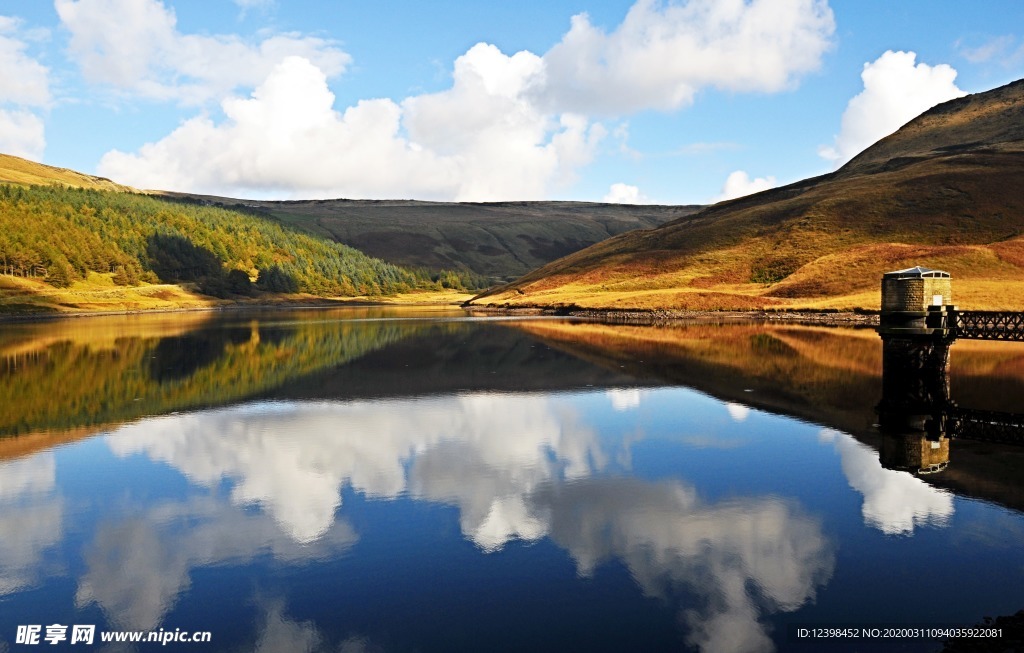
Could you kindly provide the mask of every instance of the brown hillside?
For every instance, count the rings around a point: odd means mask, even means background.
[[[885,271],[918,264],[948,270],[954,276],[954,301],[970,308],[1024,308],[1024,159],[1024,80],[1004,87],[938,105],[861,154],[837,172],[713,206],[655,229],[624,234],[552,263],[510,284],[474,299],[477,304],[545,305],[574,304],[585,307],[646,308],[878,308],[878,278]]]
[[[256,201],[173,193],[168,195],[186,197],[229,207],[239,206],[260,211],[286,224],[351,246],[369,255],[408,267],[465,270],[487,278],[493,282],[508,281],[547,263],[624,232],[655,227],[695,212],[701,206],[624,205],[560,201],[462,203],[407,200],[345,200]]]

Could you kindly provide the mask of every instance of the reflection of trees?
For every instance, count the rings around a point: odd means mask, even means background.
[[[320,369],[341,364],[432,327],[414,322],[311,321],[290,323],[287,328],[264,329],[255,322],[228,329],[200,329],[168,339],[153,337],[122,337],[99,349],[69,339],[56,341],[42,350],[0,359],[0,383],[5,389],[5,401],[0,404],[0,435],[116,423],[146,415],[225,403],[263,392]]]

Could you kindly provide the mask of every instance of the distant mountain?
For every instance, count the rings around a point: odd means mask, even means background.
[[[950,271],[954,281],[954,302],[970,308],[1024,308],[1024,80],[934,107],[850,161],[836,172],[734,200],[720,203],[654,229],[623,234],[556,261],[475,299],[476,304],[634,308],[748,309],[765,308],[878,308],[881,273],[918,264]]]
[[[464,270],[480,275],[490,282],[511,280],[551,261],[621,233],[654,227],[696,212],[701,206],[626,205],[556,201],[469,203],[415,201],[411,200],[351,200],[255,201],[168,192],[172,196],[186,196],[229,207],[241,205],[251,210],[258,210],[284,223],[318,235],[328,237],[378,258],[409,267]]]

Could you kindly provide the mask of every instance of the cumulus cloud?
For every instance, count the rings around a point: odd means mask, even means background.
[[[328,42],[294,35],[278,36],[251,46],[235,37],[184,35],[176,31],[174,14],[157,0],[56,0],[63,21],[72,32],[72,46],[89,78],[152,97],[197,101],[234,89],[257,86],[251,97],[223,99],[224,120],[197,115],[163,139],[143,146],[137,153],[110,152],[101,162],[99,172],[135,186],[228,194],[255,192],[264,196],[410,197],[455,200],[540,199],[577,178],[578,170],[590,162],[608,131],[593,115],[622,114],[645,109],[674,109],[689,103],[700,88],[714,87],[732,91],[774,92],[792,86],[799,76],[817,67],[834,31],[833,15],[824,0],[759,0],[725,3],[700,0],[674,2],[638,1],[618,28],[609,33],[593,26],[585,15],[577,15],[564,39],[543,56],[525,51],[507,55],[491,44],[479,43],[455,61],[450,89],[398,100],[368,99],[338,110],[324,80],[344,69],[349,57]],[[107,15],[126,7],[126,28],[114,34],[107,29]]]
[[[24,110],[13,110],[9,111],[0,109],[0,152],[36,161],[41,161],[45,147],[45,126],[41,118],[30,111]]]
[[[106,84],[122,91],[157,100],[172,100],[190,104],[200,103],[219,97],[239,87],[252,87],[260,83],[281,60],[288,56],[301,56],[313,62],[327,77],[341,74],[351,61],[351,57],[329,40],[294,34],[275,34],[250,43],[235,35],[205,35],[183,34],[177,30],[175,12],[159,0],[56,0],[55,6],[62,24],[70,33],[70,50],[88,81]],[[110,29],[112,15],[117,17],[118,29]]]
[[[933,66],[916,62],[916,52],[887,51],[876,60],[865,64],[861,75],[865,89],[850,100],[842,116],[840,133],[835,137],[833,146],[822,146],[818,153],[837,168],[880,139],[892,133],[923,112],[942,102],[966,95],[954,82],[958,72],[946,63]]]
[[[747,172],[738,169],[728,176],[720,194],[713,198],[713,202],[724,201],[760,192],[777,186],[775,176],[760,177],[751,179]]]
[[[665,2],[658,0],[639,0],[630,9],[622,24],[610,33],[592,25],[586,13],[574,16],[568,34],[544,56],[546,74],[539,92],[549,104],[568,110],[619,115],[645,109],[672,110],[691,103],[699,90],[708,86],[734,92],[775,92],[792,86],[800,75],[818,68],[822,56],[830,47],[835,26],[832,12],[824,0],[754,0],[750,2],[703,0]]]
[[[23,24],[19,19],[0,16],[0,68],[5,72],[0,80],[0,103],[9,103],[27,106],[44,106],[50,103],[51,97],[49,87],[49,70],[26,53],[28,43],[17,35]]]
[[[0,152],[35,160],[41,160],[45,146],[45,130],[43,121],[34,110],[48,107],[52,100],[49,83],[49,69],[27,54],[28,44],[22,32],[23,22],[15,18],[0,16],[0,70],[4,71],[0,79]]]
[[[163,140],[143,146],[137,155],[112,150],[101,159],[99,173],[139,187],[218,192],[232,189],[355,197],[412,197],[469,201],[488,199],[542,199],[551,181],[570,176],[572,168],[588,160],[605,132],[581,117],[565,114],[555,122],[517,95],[519,87],[535,62],[526,52],[509,57],[490,46],[476,46],[456,62],[455,83],[449,91],[407,99],[401,106],[388,99],[365,100],[339,114],[333,108],[334,96],[327,86],[325,73],[303,57],[286,57],[248,99],[230,98],[221,103],[226,119],[218,125],[206,115],[188,120]]]
[[[602,202],[617,204],[644,204],[649,203],[649,198],[641,192],[637,186],[629,185],[622,183],[615,183],[610,186],[609,191],[602,199]]]

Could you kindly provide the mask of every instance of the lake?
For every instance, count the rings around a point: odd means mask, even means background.
[[[343,651],[938,651],[943,643],[934,637],[874,634],[870,628],[920,629],[967,626],[1024,609],[1024,446],[880,432],[878,407],[883,391],[881,340],[873,330],[742,323],[647,327],[548,319],[476,318],[455,309],[350,308],[337,310],[104,317],[1,326],[0,336],[0,650]],[[1024,414],[1024,345],[958,341],[952,349],[947,389],[957,405],[985,411]],[[170,644],[101,644],[101,635],[155,632]],[[799,629],[824,635],[829,628],[860,628],[859,638],[812,639]],[[71,642],[74,626],[94,626],[93,643]],[[210,642],[183,642],[182,636],[207,632]]]

